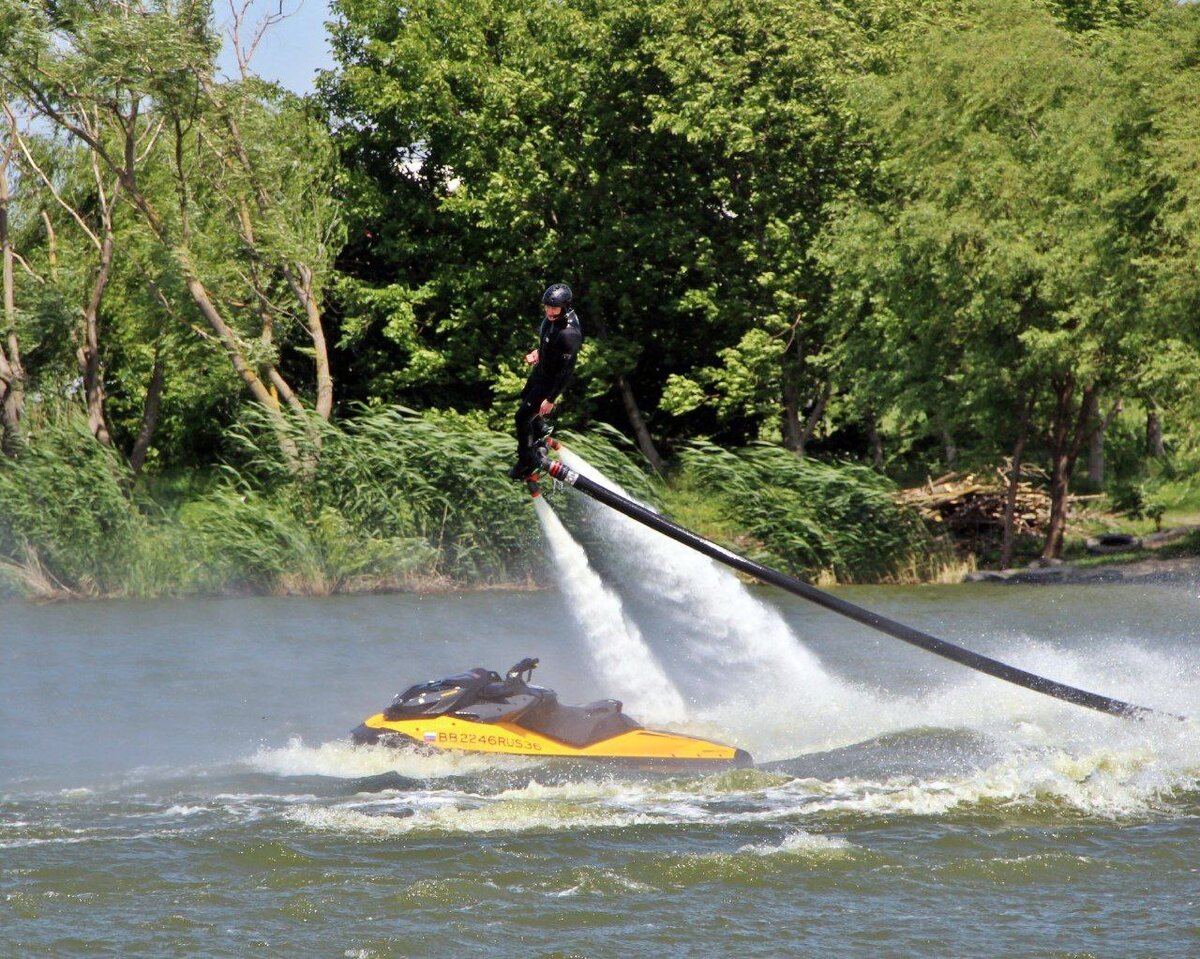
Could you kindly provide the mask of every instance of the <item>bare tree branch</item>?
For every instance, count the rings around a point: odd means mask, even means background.
[[[145,147],[137,157],[138,165],[146,160],[152,151],[160,136],[165,124],[165,118],[159,118],[147,131],[143,138],[145,142]]]
[[[57,235],[50,217],[48,210],[43,207],[40,212],[46,231],[47,239],[47,251],[52,281],[58,282],[58,268]]]
[[[36,272],[20,254],[13,250],[11,254],[18,265],[20,265],[30,278],[41,284],[45,284],[46,279]]]
[[[36,174],[49,191],[56,202],[73,218],[90,240],[98,251],[101,246],[101,241],[89,227],[75,207],[65,201],[51,179],[39,165],[33,157],[24,138],[18,128],[16,120],[8,104],[4,102],[3,109],[8,119],[12,141],[18,145],[28,165]],[[93,152],[93,165],[97,155]]]
[[[269,12],[257,22],[251,32],[249,42],[243,42],[243,36],[248,16],[254,0],[228,0],[231,17],[231,23],[228,33],[238,64],[239,72],[243,80],[247,80],[251,75],[250,64],[260,43],[268,31],[279,23],[295,15],[303,4],[303,0],[298,0],[295,10],[285,11],[285,0],[273,0],[274,12]]]

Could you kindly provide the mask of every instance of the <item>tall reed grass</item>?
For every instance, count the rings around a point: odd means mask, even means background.
[[[186,520],[215,552],[235,562],[247,576],[276,578],[299,558],[303,569],[346,583],[364,575],[425,576],[469,584],[524,579],[535,572],[536,523],[532,525],[526,490],[506,477],[514,446],[510,436],[479,428],[455,416],[426,417],[401,407],[363,411],[337,425],[313,417],[289,420],[289,438],[300,451],[301,465],[298,469],[280,454],[277,435],[257,414],[230,432],[231,450],[222,488],[189,510]]]
[[[706,442],[695,442],[681,453],[682,482],[715,498],[719,525],[750,541],[737,545],[761,560],[794,574],[826,582],[911,582],[935,578],[952,556],[933,538],[917,515],[898,506],[894,499],[895,485],[866,466],[852,463],[832,464],[798,456],[780,447],[757,445],[734,453]]]
[[[0,591],[32,593],[41,596],[160,595],[179,583],[188,591],[196,589],[186,555],[184,538],[155,503],[129,490],[133,479],[118,454],[94,441],[82,417],[53,418],[29,434],[15,457],[0,457]]]
[[[285,444],[276,425],[252,409],[227,434],[227,461],[199,482],[178,487],[152,482],[137,488],[120,456],[96,443],[78,417],[65,417],[38,429],[15,458],[0,458],[0,590],[48,597],[248,592],[265,593],[323,593],[422,586],[526,583],[543,572],[542,549],[525,488],[507,478],[514,440],[453,414],[422,415],[402,408],[363,410],[337,425],[312,417],[289,417]],[[594,436],[572,438],[572,445],[642,496],[649,493],[646,477],[618,446],[619,434],[598,430]],[[297,459],[281,452],[285,445],[300,451]]]
[[[145,596],[236,592],[317,594],[436,585],[522,584],[543,575],[543,552],[525,489],[504,474],[514,452],[511,436],[482,428],[466,417],[392,409],[362,409],[335,425],[313,417],[289,417],[283,443],[276,424],[251,409],[227,435],[226,462],[195,483],[135,485],[120,456],[95,443],[81,419],[67,416],[38,427],[16,457],[0,458],[0,590],[43,596]],[[697,529],[795,573],[850,581],[913,580],[935,573],[937,550],[918,519],[896,508],[890,482],[863,467],[802,460],[778,448],[757,447],[737,453],[699,443],[682,453],[682,470],[670,486],[648,477],[626,439],[602,426],[565,441],[642,501],[672,506],[686,499]]]

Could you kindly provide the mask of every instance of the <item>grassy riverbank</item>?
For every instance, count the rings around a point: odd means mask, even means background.
[[[419,414],[397,408],[363,412],[335,426],[316,420],[291,423],[289,438],[299,451],[299,462],[287,463],[276,435],[261,422],[245,422],[227,433],[224,465],[208,471],[160,476],[134,484],[121,459],[94,442],[82,424],[72,419],[40,429],[17,458],[0,460],[0,591],[42,598],[97,597],[244,593],[301,594],[533,585],[546,575],[539,534],[525,491],[505,478],[512,438],[457,416]],[[571,446],[636,495],[659,506],[703,534],[799,575],[819,581],[870,582],[920,581],[935,577],[949,557],[915,517],[895,507],[892,482],[861,466],[821,463],[766,446],[732,452],[702,443],[683,449],[671,476],[652,480],[617,434],[601,432],[569,437]]]

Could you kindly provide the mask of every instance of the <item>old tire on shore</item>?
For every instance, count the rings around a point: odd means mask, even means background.
[[[1144,547],[1142,539],[1129,534],[1113,533],[1107,533],[1096,537],[1090,538],[1086,541],[1086,551],[1092,555],[1107,555],[1140,550]]]

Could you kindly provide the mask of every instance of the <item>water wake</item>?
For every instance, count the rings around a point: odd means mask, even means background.
[[[598,672],[605,682],[612,685],[636,716],[654,722],[681,721],[686,713],[684,699],[644,640],[637,626],[626,615],[618,596],[608,588],[592,568],[581,546],[574,540],[545,500],[539,497],[534,501],[537,514],[550,547],[556,574]]]
[[[1193,813],[1196,807],[1197,750],[1193,747],[1161,757],[1146,748],[1117,746],[1076,754],[1057,747],[1029,746],[979,766],[948,764],[939,771],[925,770],[920,776],[857,774],[825,778],[747,770],[694,779],[624,781],[605,776],[549,785],[535,780],[496,790],[481,783],[468,789],[410,789],[313,802],[292,803],[278,811],[284,817],[314,830],[392,836],[420,833],[512,833],[570,830],[622,831],[632,827],[698,827],[739,832],[768,829],[787,831],[785,840],[741,846],[737,852],[758,856],[782,853],[847,852],[853,848],[841,839],[809,835],[809,831],[852,831],[883,817],[934,817],[947,822],[1009,822],[1015,813],[1032,822],[1155,820]],[[924,736],[935,751],[942,733],[928,730]]]

